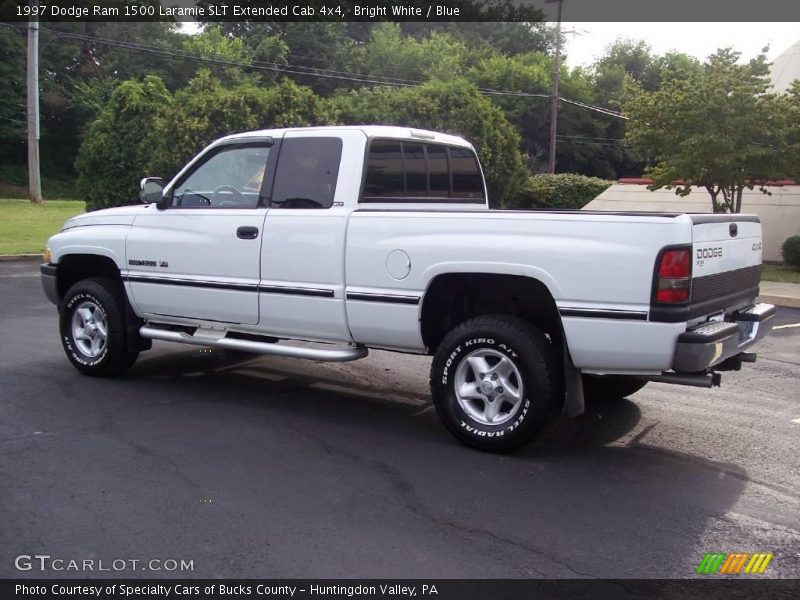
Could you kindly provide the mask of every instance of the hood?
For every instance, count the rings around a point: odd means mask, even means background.
[[[62,227],[61,231],[77,227],[95,225],[125,225],[130,226],[134,221],[136,216],[148,210],[157,210],[154,204],[148,205],[135,205],[104,209],[78,215],[67,220]]]

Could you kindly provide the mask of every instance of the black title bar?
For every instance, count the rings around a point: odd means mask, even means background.
[[[55,0],[30,4],[28,0],[0,0],[0,21],[26,21],[31,17],[50,22],[81,22],[192,21],[209,22],[220,21],[293,22],[301,21],[344,22],[412,21],[417,22],[474,22],[478,21],[513,22],[555,21],[558,13],[559,0],[321,0],[296,1],[244,0]],[[800,21],[800,3],[784,0],[637,0],[562,0],[562,21],[594,22],[783,22]]]
[[[272,600],[411,600],[499,600],[580,598],[624,600],[630,598],[693,598],[734,600],[761,598],[773,600],[796,599],[799,586],[797,580],[785,580],[741,578],[722,579],[710,576],[679,580],[610,580],[588,579],[564,580],[323,580],[215,580],[195,579],[125,580],[102,579],[26,580],[0,580],[0,598],[9,599],[84,600],[90,598],[108,599],[139,598],[169,600],[203,599]]]

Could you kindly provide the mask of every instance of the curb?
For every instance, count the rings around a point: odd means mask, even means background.
[[[0,262],[25,261],[43,261],[41,252],[36,254],[18,254],[0,255]]]
[[[767,303],[782,307],[793,308],[800,308],[800,298],[787,296],[765,294],[767,295],[760,295],[757,300],[761,302]]]

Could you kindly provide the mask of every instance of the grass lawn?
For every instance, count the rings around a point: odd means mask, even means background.
[[[70,201],[60,200],[46,201],[40,206],[33,205],[27,200],[0,200],[0,254],[16,254],[39,253],[43,251],[46,241],[50,236],[59,231],[64,221],[75,215],[85,212],[85,203],[81,201]]]
[[[763,264],[762,280],[789,283],[796,283],[800,284],[800,271],[781,265]]]

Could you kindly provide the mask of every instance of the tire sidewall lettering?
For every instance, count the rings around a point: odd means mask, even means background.
[[[91,301],[99,308],[107,322],[109,317],[104,305],[95,295],[85,292],[79,292],[69,298],[65,305],[67,322],[66,327],[67,333],[62,336],[63,344],[68,354],[73,361],[81,365],[88,367],[93,367],[103,362],[107,355],[109,350],[109,344],[107,340],[105,347],[100,355],[94,358],[88,358],[76,347],[72,338],[71,326],[69,324],[73,316],[73,308],[83,301]],[[109,329],[109,338],[112,333]]]
[[[525,370],[524,365],[520,363],[518,354],[511,345],[489,336],[473,336],[464,341],[454,348],[448,357],[443,367],[440,379],[441,385],[445,386],[445,392],[451,399],[453,408],[459,413],[458,422],[461,428],[470,435],[479,438],[497,438],[509,435],[522,425],[529,412],[531,403],[527,395],[529,386],[524,386],[526,396],[516,416],[510,423],[499,429],[492,429],[474,421],[464,414],[457,401],[454,390],[450,389],[451,385],[451,377],[465,355],[474,350],[482,348],[490,348],[502,352],[512,359],[524,376]]]

